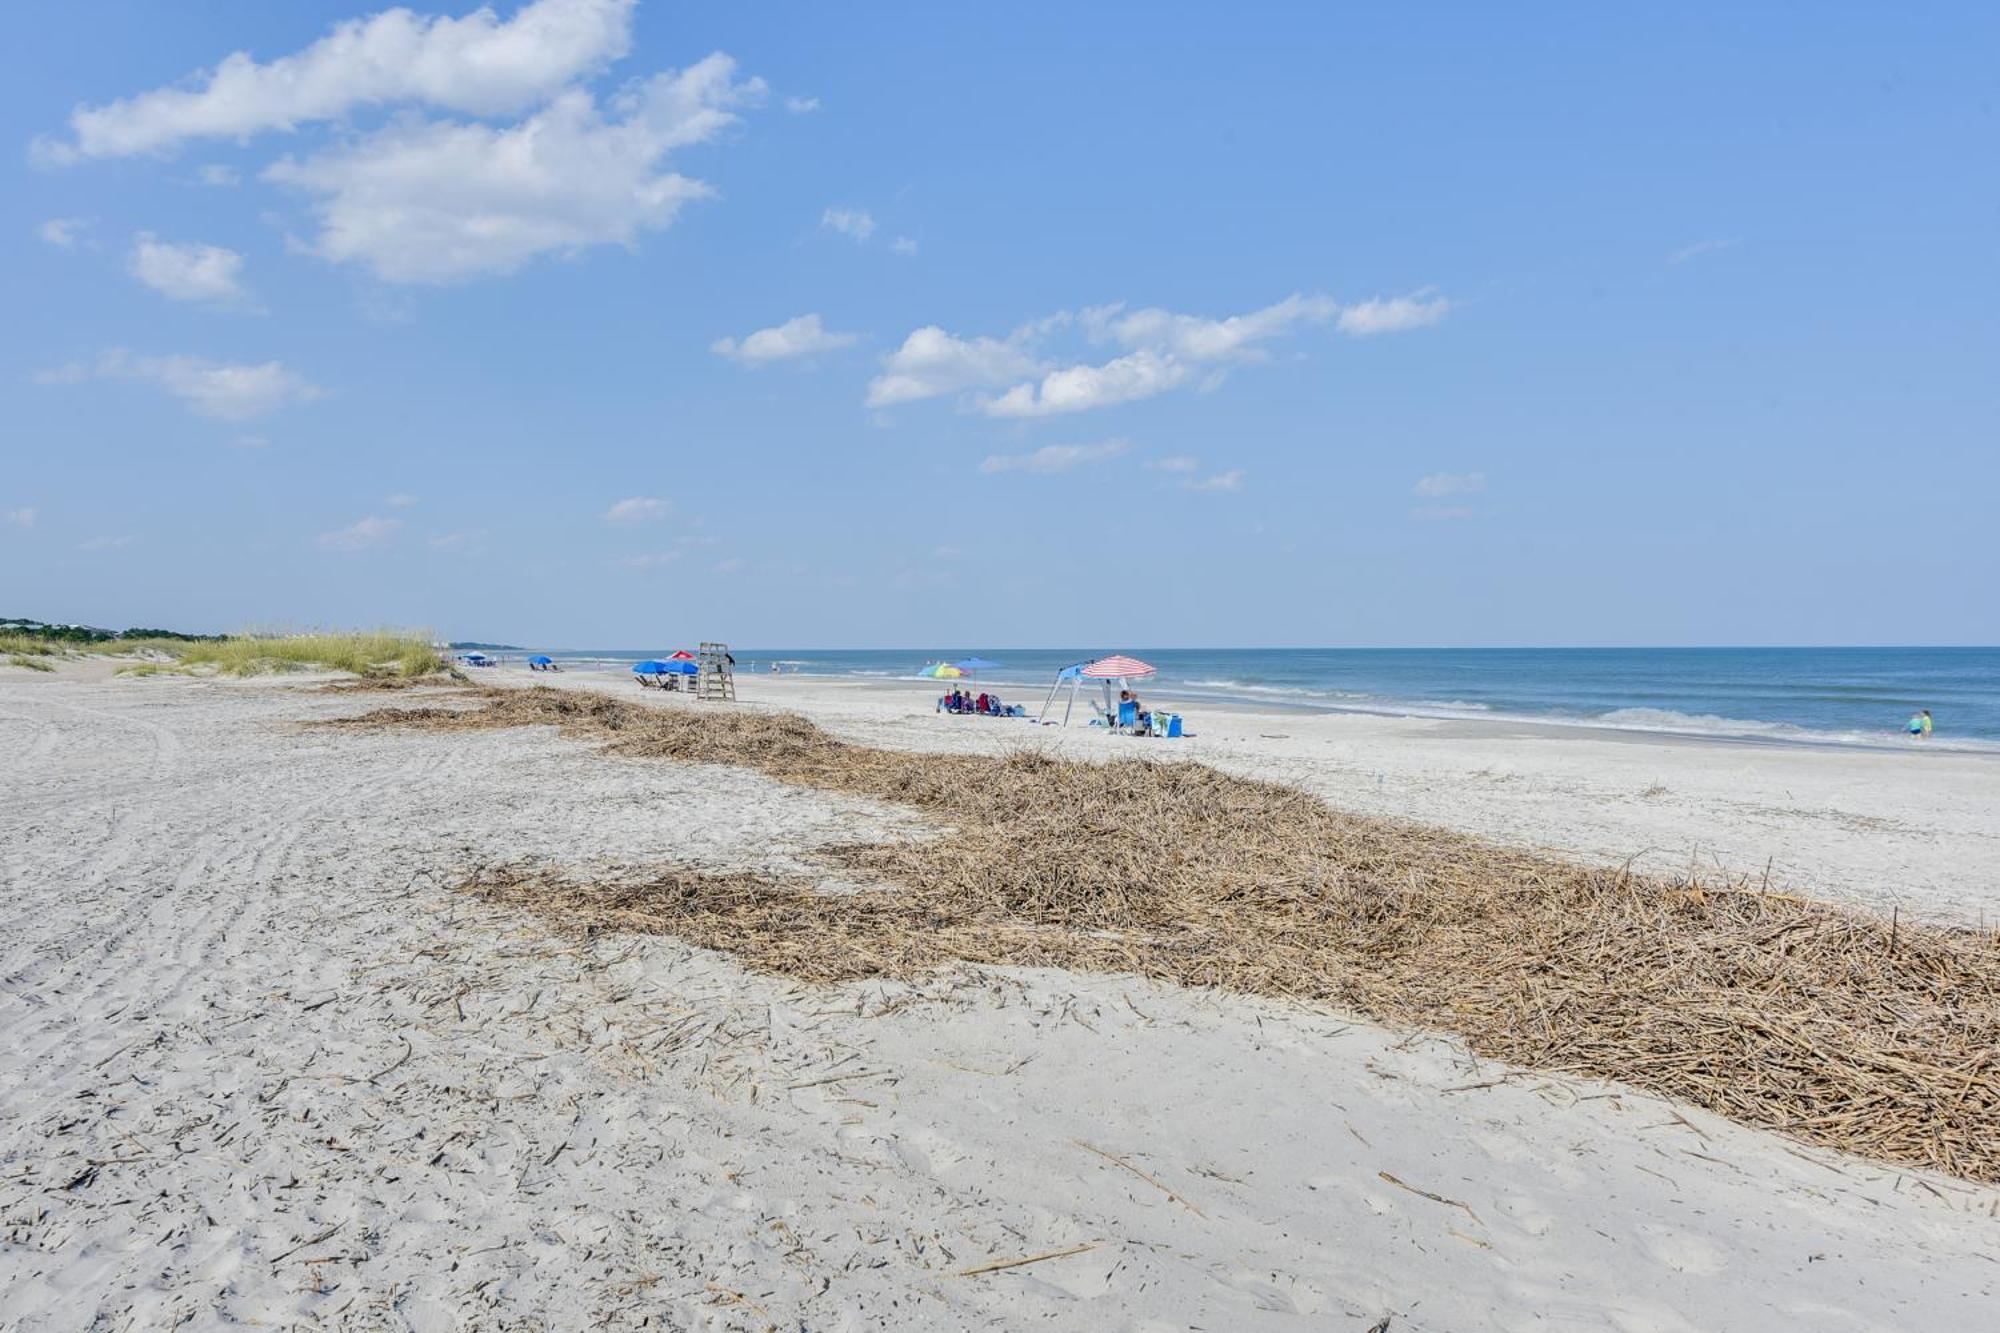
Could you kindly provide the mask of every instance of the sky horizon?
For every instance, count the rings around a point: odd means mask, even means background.
[[[679,643],[1371,647],[1988,646],[2000,641],[1991,512],[2000,484],[1995,42],[2000,10],[1956,5],[1893,17],[1853,4],[1786,15],[1703,5],[1664,15],[1554,6],[1531,18],[1451,5],[1370,13],[1278,6],[1167,15],[1130,5],[995,12],[679,8],[657,0],[215,2],[171,14],[143,0],[30,1],[0,113],[17,149],[0,218],[13,318],[0,333],[0,615],[183,629],[404,624],[454,639],[574,646]]]

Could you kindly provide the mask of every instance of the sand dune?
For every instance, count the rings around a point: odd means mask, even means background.
[[[229,1321],[355,1328],[1287,1328],[1704,1330],[1974,1328],[1991,1319],[2000,1192],[1836,1157],[1633,1093],[1474,1062],[1458,1046],[1307,1010],[1108,977],[970,970],[920,987],[794,988],[667,939],[568,941],[447,887],[471,867],[526,855],[576,867],[667,859],[721,867],[798,868],[817,846],[906,827],[907,813],[724,770],[613,759],[543,731],[426,735],[302,731],[297,721],[363,711],[381,701],[264,683],[42,678],[0,676],[0,1155],[0,1328],[201,1327]],[[1200,757],[1306,783],[1351,803],[1612,858],[1651,842],[1684,864],[1691,833],[1725,860],[1952,915],[1976,914],[1992,889],[1994,768],[1977,759],[1847,755],[1468,732],[1450,724],[1207,716]],[[921,694],[746,680],[752,698],[807,705],[828,726],[884,744],[986,747],[1015,741],[992,723],[924,714]],[[1059,743],[1082,752],[1121,743],[1075,730]]]

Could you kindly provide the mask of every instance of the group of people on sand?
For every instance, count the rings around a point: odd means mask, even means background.
[[[975,696],[965,689],[954,688],[938,702],[938,711],[957,714],[974,714],[992,716],[1014,716],[1014,710],[1003,704],[997,695],[983,692]]]

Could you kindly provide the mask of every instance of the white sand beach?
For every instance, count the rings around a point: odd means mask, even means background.
[[[798,987],[664,937],[573,939],[449,888],[472,867],[531,856],[576,868],[668,860],[718,868],[801,866],[817,846],[909,827],[908,813],[727,768],[613,758],[545,729],[448,734],[307,731],[298,722],[368,711],[393,699],[313,692],[309,680],[112,679],[102,663],[0,675],[0,1330],[310,1327],[366,1329],[1237,1329],[1701,1331],[1972,1329],[1991,1325],[2000,1279],[2000,1190],[1839,1156],[1622,1088],[1508,1069],[1441,1037],[1397,1032],[1333,1012],[1104,976],[966,967],[921,986]],[[1434,721],[1190,709],[1196,734],[1173,753],[1307,787],[1350,809],[1430,822],[1591,859],[1726,873],[1944,921],[2000,916],[2000,764],[1982,756],[1806,749]],[[914,750],[1046,745],[1087,756],[1169,744],[932,713],[923,688],[744,677],[742,708],[799,708],[841,735]],[[505,682],[638,692],[629,681],[500,672]]]

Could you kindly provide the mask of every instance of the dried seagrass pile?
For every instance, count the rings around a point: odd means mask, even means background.
[[[783,781],[912,806],[937,818],[937,837],[832,848],[831,859],[890,886],[862,893],[822,894],[810,883],[657,868],[587,883],[538,867],[495,868],[466,886],[573,928],[665,933],[740,956],[750,965],[815,982],[913,974],[952,961],[1111,971],[1335,1005],[1384,1021],[1458,1033],[1479,1054],[1529,1067],[1620,1081],[1819,1145],[1986,1182],[2000,1175],[2000,936],[1902,923],[1742,885],[1699,885],[1589,868],[1443,831],[1343,813],[1296,789],[1235,777],[1196,763],[914,754],[843,743],[799,716],[649,707],[589,693],[542,689],[480,691],[477,706],[390,709],[328,725],[456,730],[552,724],[618,754],[747,766]]]

